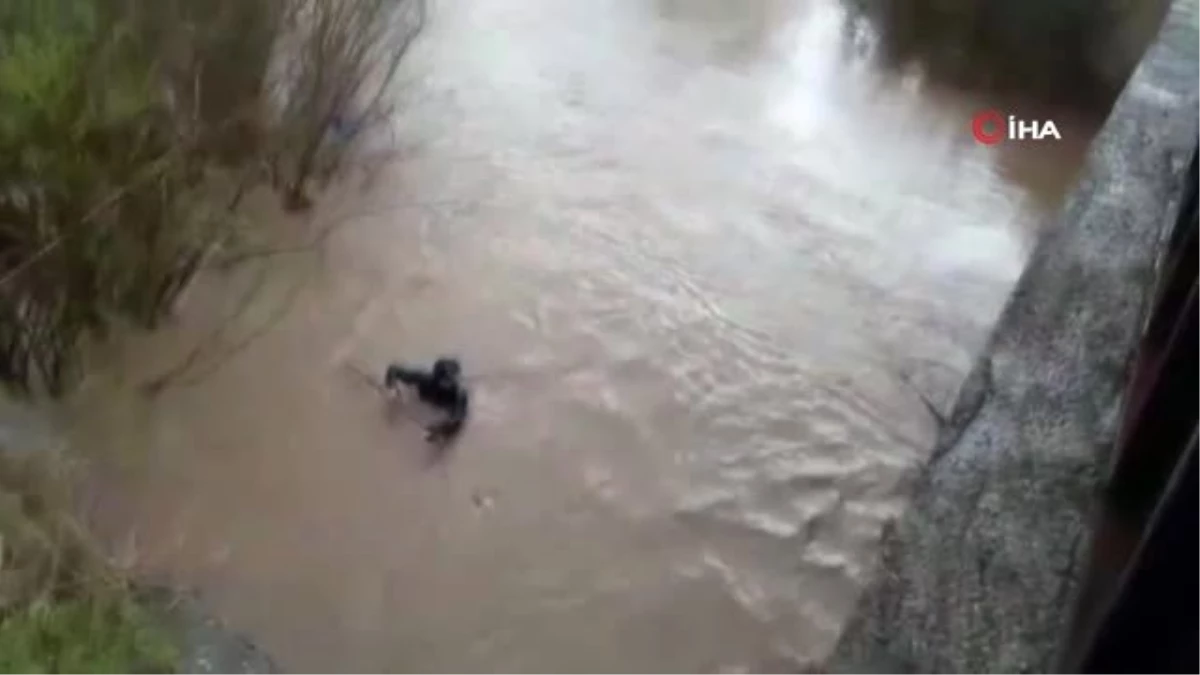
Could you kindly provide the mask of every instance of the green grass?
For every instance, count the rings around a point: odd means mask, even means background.
[[[0,672],[46,673],[59,672],[175,672],[178,656],[170,633],[160,627],[160,623],[137,603],[131,584],[112,565],[72,513],[71,485],[75,466],[66,456],[49,449],[21,453],[0,447]]]
[[[356,128],[382,120],[389,107],[383,103],[385,88],[424,19],[424,1],[202,0],[0,0],[0,386],[20,396],[65,395],[84,370],[85,345],[129,323],[152,330],[173,310],[175,300],[213,251],[229,248],[243,235],[234,212],[242,194],[271,177],[291,202],[300,203],[308,183],[331,177],[350,147],[349,140],[330,141],[330,131],[338,120]],[[70,458],[0,448],[0,672],[136,672],[172,670],[176,660],[169,641],[139,607],[128,584],[74,518],[66,473]],[[281,35],[299,67],[275,76],[269,65]],[[403,4],[410,10],[405,21],[392,21]]]
[[[0,671],[12,673],[109,673],[174,672],[178,656],[175,646],[165,632],[156,627],[151,618],[128,598],[94,596],[56,601],[37,601],[0,620]]]
[[[150,0],[0,0],[0,384],[23,396],[66,394],[84,372],[83,353],[88,343],[102,340],[114,328],[132,325],[151,330],[169,316],[180,293],[205,266],[211,253],[235,244],[244,221],[233,216],[242,194],[271,182],[294,207],[310,202],[308,191],[334,178],[363,129],[382,122],[390,108],[385,91],[424,18],[423,0]],[[272,69],[275,54],[291,65]]]

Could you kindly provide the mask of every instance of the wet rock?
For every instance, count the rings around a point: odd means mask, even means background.
[[[1166,232],[1173,222],[1197,135],[1197,1],[1175,0],[1159,34],[1121,96],[1093,146],[1084,177],[1055,225],[1047,228],[953,414],[944,420],[932,458],[918,481],[909,512],[886,532],[877,581],[865,594],[827,666],[841,672],[1053,672],[1071,612],[1087,546],[1087,526],[1115,431],[1128,364],[1141,329],[1148,295]]]
[[[153,588],[142,591],[143,601],[164,624],[164,628],[176,636],[181,653],[179,671],[183,673],[277,673],[282,672],[270,657],[247,638],[231,630],[204,609],[197,597],[182,595],[163,588]]]

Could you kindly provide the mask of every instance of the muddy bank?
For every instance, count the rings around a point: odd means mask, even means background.
[[[1178,208],[1178,194],[1196,138],[1197,74],[1196,1],[1174,1],[1158,36],[1119,99],[1091,151],[1084,177],[1060,217],[1045,231],[948,423],[941,428],[933,457],[917,482],[910,511],[887,532],[877,580],[864,596],[828,665],[841,672],[1054,671],[1087,548],[1087,524],[1115,429],[1126,367],[1138,336],[1163,236]]]

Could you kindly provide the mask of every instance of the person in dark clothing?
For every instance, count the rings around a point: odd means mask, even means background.
[[[415,389],[420,400],[446,413],[446,418],[428,427],[426,440],[435,443],[444,443],[456,436],[465,424],[469,410],[469,396],[461,378],[461,367],[458,361],[452,358],[440,358],[435,361],[431,370],[417,369],[394,364],[387,367],[383,383],[387,389],[394,390],[401,384]]]

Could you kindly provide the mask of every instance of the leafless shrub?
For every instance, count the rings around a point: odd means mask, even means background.
[[[420,0],[17,0],[0,4],[0,381],[23,394],[38,388],[57,395],[69,385],[81,343],[121,320],[152,329],[210,254],[233,240],[237,221],[231,216],[242,194],[265,176],[259,167],[269,166],[288,205],[302,206],[313,179],[328,179],[361,136],[388,112],[383,97],[425,17]]]
[[[269,96],[278,113],[270,125],[275,131],[270,160],[275,177],[289,208],[302,208],[308,204],[307,185],[314,179],[327,179],[337,168],[358,139],[389,112],[383,100],[402,60],[425,23],[424,0],[291,0],[282,14],[282,29],[269,84]]]

